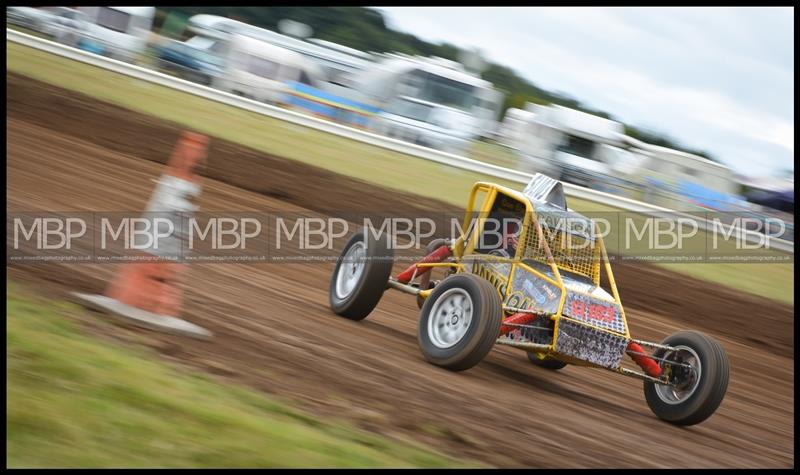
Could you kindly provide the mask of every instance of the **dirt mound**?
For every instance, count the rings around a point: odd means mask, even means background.
[[[124,108],[15,74],[10,72],[7,76],[7,116],[33,123],[122,154],[133,156],[164,164],[184,128],[177,124],[134,112]],[[294,161],[273,156],[215,137],[211,142],[208,152],[210,159],[204,175],[240,188],[268,196],[315,211],[347,210],[351,211],[374,210],[375,203],[380,203],[383,209],[426,209],[430,200],[412,194],[387,190],[341,175]]]

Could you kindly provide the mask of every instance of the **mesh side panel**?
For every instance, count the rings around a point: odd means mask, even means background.
[[[595,283],[599,282],[600,264],[600,247],[597,241],[588,240],[583,237],[550,228],[543,227],[542,234],[558,267],[591,278]],[[544,263],[548,262],[545,249],[534,222],[528,231],[525,243],[523,259],[532,259]]]

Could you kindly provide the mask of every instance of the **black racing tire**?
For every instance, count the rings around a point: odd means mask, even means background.
[[[433,291],[423,306],[418,328],[418,343],[423,355],[430,363],[454,371],[462,371],[471,368],[484,359],[494,345],[499,335],[503,314],[500,296],[496,289],[486,280],[472,274],[455,274],[444,279]],[[438,320],[445,326],[452,324],[455,329],[467,316],[469,310],[469,321],[460,330],[461,336],[443,344],[439,331],[433,329]],[[462,304],[466,303],[472,305],[461,305],[461,311],[454,314],[448,312],[448,303],[457,301],[460,296]]]
[[[645,397],[649,407],[657,417],[673,424],[685,426],[697,424],[709,418],[719,407],[727,391],[730,373],[730,364],[724,349],[716,340],[700,332],[692,331],[683,331],[674,334],[665,339],[661,344],[677,348],[687,348],[694,352],[694,356],[685,349],[678,355],[674,355],[670,350],[658,349],[653,355],[660,358],[667,357],[671,359],[689,356],[693,359],[699,359],[700,365],[699,377],[696,384],[685,390],[688,394],[680,398],[668,390],[669,386],[661,385],[646,381],[644,385]],[[659,362],[663,368],[667,365],[663,362]]]
[[[432,286],[430,281],[433,270],[432,268],[430,271],[419,277],[420,290],[429,290]],[[440,238],[432,241],[427,245],[425,255],[428,255],[443,245],[447,245],[447,239]],[[416,297],[417,305],[420,310],[426,300],[418,296]]]
[[[544,357],[545,358],[540,357],[538,353],[534,352],[528,352],[527,355],[530,362],[537,366],[550,370],[554,371],[559,370],[567,366],[567,363],[554,358]]]
[[[393,260],[393,252],[388,243],[389,234],[384,234],[380,240],[376,239],[371,233],[366,233],[363,229],[352,236],[344,248],[333,272],[330,284],[329,295],[330,307],[336,314],[352,320],[363,320],[376,307],[386,288],[392,270]],[[360,273],[357,277],[351,271],[350,287],[339,282],[339,273],[348,271],[348,265],[362,265]],[[364,253],[355,261],[345,263],[344,259],[355,246],[359,246]],[[346,280],[347,273],[341,276]]]

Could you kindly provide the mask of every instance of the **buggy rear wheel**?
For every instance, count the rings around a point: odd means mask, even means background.
[[[337,314],[352,320],[362,320],[375,308],[387,286],[393,263],[393,253],[388,244],[388,234],[379,240],[362,229],[350,239],[343,250],[332,275],[329,292],[329,300],[331,309]]]
[[[527,355],[530,362],[537,366],[550,370],[556,371],[562,369],[568,364],[557,359],[547,357],[536,352],[528,352]]]
[[[479,363],[492,348],[499,335],[503,313],[500,297],[496,289],[486,280],[471,274],[457,274],[446,278],[434,289],[423,305],[418,330],[418,342],[423,355],[429,362],[453,371],[460,371],[468,369]]]
[[[649,406],[656,416],[668,422],[678,425],[692,425],[702,422],[713,414],[721,403],[726,393],[729,380],[729,362],[725,351],[717,341],[702,333],[693,331],[684,331],[673,334],[661,343],[674,349],[658,349],[653,356],[681,365],[670,364],[664,361],[659,361],[662,368],[674,385],[664,385],[645,381],[644,386],[645,397]]]

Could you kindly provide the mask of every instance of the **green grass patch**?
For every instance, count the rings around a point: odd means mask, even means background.
[[[663,268],[695,278],[714,282],[790,305],[794,306],[794,264],[753,263],[722,263],[704,264],[658,264]]]
[[[120,347],[85,336],[65,313],[83,311],[73,304],[44,300],[14,282],[7,284],[7,466],[12,467],[449,467],[466,465],[406,441],[396,441],[368,434],[340,423],[322,421],[245,388],[223,385],[198,373],[172,368],[146,350]]]
[[[185,126],[194,130],[244,145],[266,153],[295,160],[372,183],[385,188],[401,190],[459,206],[465,206],[469,190],[475,181],[488,180],[517,189],[518,184],[447,166],[257,114],[84,64],[7,41],[7,70],[11,71]],[[655,264],[681,273],[730,286],[742,291],[770,298],[793,305],[793,264],[706,263],[705,264]],[[515,158],[511,152],[490,144],[476,144],[470,152],[474,158],[499,165],[515,168]],[[616,211],[613,207],[569,197],[569,206],[579,212]]]
[[[512,169],[521,170],[525,170],[525,163],[510,149],[495,143],[481,141],[477,141],[469,149],[468,154],[471,158],[502,167]]]

